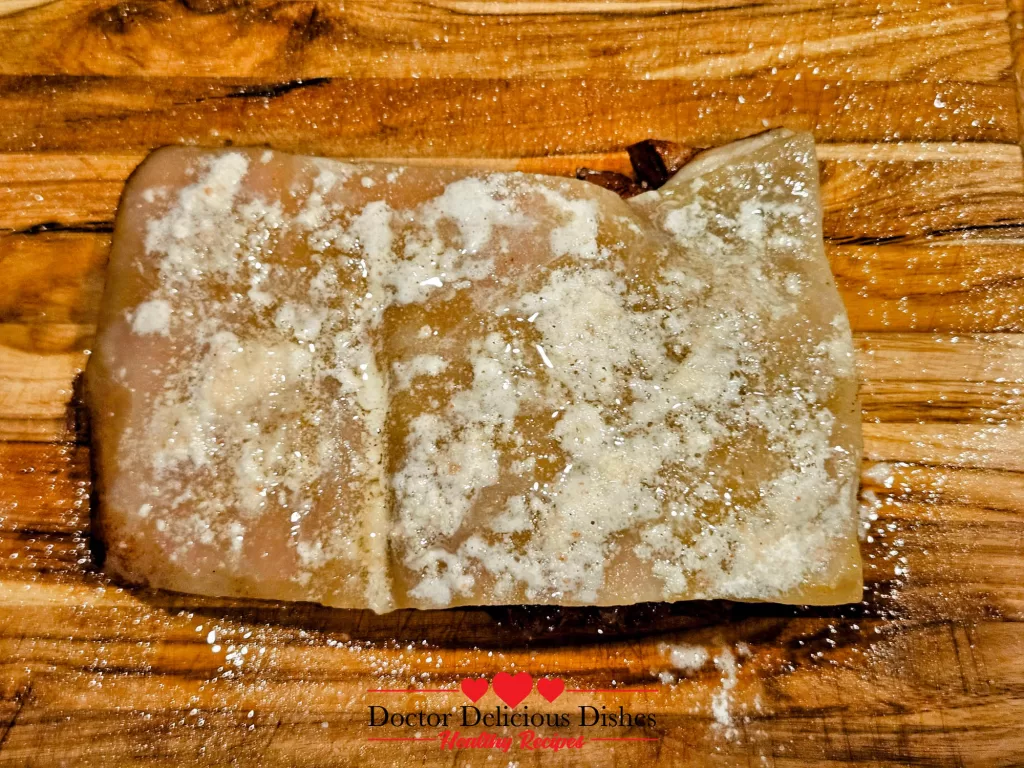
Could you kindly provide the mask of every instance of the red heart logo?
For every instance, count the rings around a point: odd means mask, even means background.
[[[489,686],[486,678],[473,679],[467,678],[460,681],[460,687],[462,691],[472,702],[476,703],[486,692]]]
[[[549,678],[543,678],[537,681],[537,690],[544,698],[550,702],[554,702],[563,692],[565,688],[565,684],[563,680],[558,678],[553,679]]]
[[[514,708],[527,697],[532,687],[532,676],[526,672],[521,672],[513,676],[505,672],[499,672],[493,679],[494,690],[498,697],[510,707]]]

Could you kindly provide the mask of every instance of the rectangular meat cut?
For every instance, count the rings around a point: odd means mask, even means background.
[[[488,604],[608,605],[710,598],[831,605],[860,600],[862,585],[855,510],[861,442],[851,332],[823,250],[816,158],[810,136],[779,130],[699,154],[659,188],[626,200],[587,181],[536,175],[337,161],[262,150],[169,148],[151,154],[130,179],[119,209],[98,338],[86,375],[99,495],[98,532],[107,544],[106,570],[128,582],[198,594],[309,601],[378,611]]]

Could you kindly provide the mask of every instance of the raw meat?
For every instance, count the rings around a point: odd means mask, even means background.
[[[582,605],[707,598],[829,604],[860,600],[861,571],[854,512],[861,449],[851,332],[823,252],[814,144],[808,135],[776,131],[700,154],[659,189],[626,200],[586,181],[532,175],[334,161],[259,150],[164,149],[151,156],[129,181],[119,214],[98,343],[87,373],[107,570],[131,582],[192,593],[298,600],[372,610],[520,603]]]

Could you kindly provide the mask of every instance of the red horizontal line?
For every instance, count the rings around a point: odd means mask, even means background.
[[[655,737],[590,737],[589,741],[659,741],[659,739]]]
[[[595,693],[649,693],[658,692],[658,689],[566,689],[566,692]]]
[[[458,689],[368,689],[367,693],[416,693],[439,692],[456,692]]]
[[[436,737],[367,737],[366,741],[382,741],[386,742],[397,741],[433,741],[438,738]]]

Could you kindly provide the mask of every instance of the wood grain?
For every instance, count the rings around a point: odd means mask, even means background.
[[[11,15],[27,9],[41,6],[54,0],[0,0],[0,16]]]
[[[1024,402],[1024,165],[1021,161],[1024,7],[1020,0],[631,0],[319,2],[312,0],[0,0],[0,679],[0,766],[328,766],[454,765],[623,766],[1009,766],[1024,754]],[[856,333],[866,445],[862,490],[866,590],[862,604],[819,609],[715,602],[605,609],[497,608],[372,614],[121,589],[105,580],[89,535],[91,484],[87,435],[76,393],[100,299],[114,211],[125,178],[150,148],[170,143],[258,145],[344,157],[399,158],[573,175],[578,166],[627,170],[626,145],[650,137],[712,146],[777,125],[814,131],[820,147],[829,257]],[[372,743],[365,713],[377,687],[454,688],[463,676],[523,670],[565,677],[571,689],[653,687],[653,694],[567,693],[550,706],[533,693],[531,710],[571,712],[588,703],[656,713],[657,726],[616,733],[656,741],[588,743],[581,754],[442,752],[430,742]],[[671,683],[670,645],[678,642],[732,650],[740,663],[734,688],[713,665]],[[447,708],[467,701],[454,691],[390,699],[394,708]],[[715,720],[725,703],[732,729]]]
[[[864,660],[852,657],[847,646],[832,650],[825,642],[832,626],[843,641],[874,631],[876,626],[845,621],[751,619],[732,624],[721,639],[745,639],[755,646],[769,640],[792,651],[754,656],[746,662],[734,693],[737,700],[747,704],[752,715],[742,726],[754,753],[783,764],[836,762],[870,766],[875,754],[967,756],[963,738],[997,755],[1005,745],[1020,746],[1013,731],[1013,700],[1023,681],[1012,654],[1021,652],[1019,637],[995,622],[981,622],[968,630],[957,624],[922,624],[892,636],[878,638]],[[29,758],[45,745],[57,759],[87,754],[87,766],[118,758],[168,765],[172,755],[185,755],[197,765],[252,764],[283,761],[293,765],[353,764],[374,759],[370,748],[348,734],[367,731],[340,691],[373,683],[373,677],[322,678],[314,685],[264,679],[255,671],[212,685],[202,685],[181,671],[176,673],[160,665],[160,656],[182,660],[172,642],[153,653],[157,668],[145,675],[110,675],[94,669],[67,671],[63,686],[47,681],[23,693],[18,714],[19,725],[6,747],[14,758]],[[747,753],[734,745],[721,747],[709,733],[708,702],[693,692],[700,685],[682,685],[645,698],[641,707],[660,716],[654,733],[666,735],[662,743],[613,751],[597,746],[587,755],[589,765],[612,765],[656,758],[671,765],[698,765],[706,751],[718,751],[718,764],[733,764]],[[903,681],[890,658],[906,644],[916,644],[931,654],[940,673],[928,679],[929,689]],[[642,661],[628,644],[609,643],[601,670],[627,681],[632,677],[629,660]],[[72,737],[53,743],[62,726],[44,717],[47,711],[68,711],[82,726]],[[555,653],[504,652],[505,659],[557,668],[560,659]],[[116,707],[125,701],[135,701],[161,718],[160,745],[151,743],[152,720]],[[436,747],[414,745],[406,759],[433,761]],[[819,725],[834,712],[844,712],[842,727],[823,735]],[[752,701],[757,697],[790,702],[757,714]],[[425,669],[425,653],[398,654],[412,669]],[[469,674],[489,666],[486,653],[476,653],[466,667]],[[445,705],[453,699],[450,694],[427,694],[420,700],[426,705]],[[941,714],[929,708],[936,689],[948,698]],[[693,631],[669,639],[709,640],[707,631]],[[993,703],[981,708],[971,707],[972,697],[988,693]],[[588,698],[574,694],[558,707],[566,711]],[[982,655],[970,650],[978,646],[1003,648],[1002,654]],[[579,765],[578,760],[559,756],[551,765]],[[306,656],[300,652],[280,656],[298,664]],[[882,731],[871,725],[884,717],[893,727]],[[270,700],[277,704],[272,711],[250,709]],[[795,675],[784,672],[791,663],[803,669]],[[653,652],[644,662],[657,664],[659,653]],[[45,660],[47,643],[39,643],[39,655]],[[353,655],[344,647],[334,653],[344,657]],[[100,717],[103,710],[116,711],[112,717]],[[274,643],[252,645],[278,650]],[[89,749],[90,741],[103,745],[99,750]],[[876,694],[887,689],[891,698]]]
[[[699,145],[717,145],[780,125],[813,132],[819,141],[872,142],[881,137],[909,141],[983,141],[1011,143],[1017,141],[1018,127],[1013,80],[980,81],[934,80],[900,82],[793,76],[787,80],[759,77],[657,81],[578,78],[440,80],[364,78],[294,78],[269,81],[250,77],[0,76],[0,105],[9,119],[0,124],[0,151],[109,151],[153,148],[167,143],[192,142],[208,145],[269,143],[281,149],[327,155],[523,157],[619,149],[649,137]]]
[[[853,246],[827,242],[826,246],[832,267],[854,328],[863,331],[924,331],[975,332],[998,331],[1021,332],[1024,328],[1024,241],[1016,237],[964,239],[954,235],[918,243],[885,242],[871,245]]]
[[[1008,22],[1011,38],[1011,47],[1012,71],[1017,93],[1018,117],[1019,129],[1022,142],[1024,142],[1024,0],[1008,0]]]
[[[105,266],[110,244],[109,235],[86,233],[43,233],[31,235],[0,235],[0,272],[5,276],[0,288],[0,323],[89,323],[94,322],[102,293]]]
[[[823,202],[826,212],[825,237],[852,245],[948,235],[962,236],[1017,237],[1024,226],[1024,173],[1020,146],[982,143],[966,144],[903,143],[890,145],[822,144],[817,148],[821,165]],[[42,229],[110,229],[122,184],[143,155],[129,154],[0,153],[0,230],[35,231]],[[420,162],[444,164],[470,164],[477,167],[533,170],[554,165],[553,171],[568,172],[577,165],[621,167],[627,162],[625,152],[593,155],[574,154],[570,165],[501,157],[458,158],[420,158]],[[366,152],[355,157],[396,158]]]
[[[0,68],[3,74],[89,74],[193,77],[200,73],[285,79],[344,76],[402,78],[565,76],[692,79],[696,78],[785,77],[796,72],[857,80],[932,79],[990,82],[1006,79],[1010,65],[1009,29],[1003,0],[965,0],[954,5],[940,0],[908,0],[828,2],[789,0],[774,3],[677,0],[569,0],[565,2],[479,2],[460,0],[324,3],[263,0],[192,0],[180,3],[163,0],[115,4],[107,0],[61,0],[0,19],[0,44],[9,52]]]

